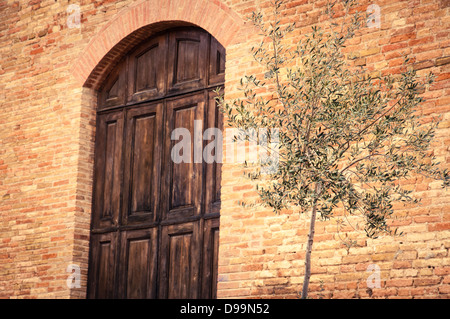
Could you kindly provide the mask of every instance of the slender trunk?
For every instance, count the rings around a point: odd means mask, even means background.
[[[315,230],[315,225],[317,206],[314,204],[311,215],[310,226],[306,251],[305,262],[305,273],[302,292],[301,297],[302,299],[306,299],[307,297],[308,290],[311,272],[311,255],[312,249]]]
[[[315,231],[315,225],[317,210],[317,202],[315,199],[312,209],[308,239],[306,250],[305,263],[305,273],[302,291],[301,299],[306,299],[307,297],[309,284],[311,273],[311,255],[314,237]],[[316,184],[316,188],[315,193],[317,199],[321,190],[320,184]]]

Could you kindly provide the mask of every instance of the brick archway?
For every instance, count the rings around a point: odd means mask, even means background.
[[[242,18],[222,4],[220,0],[140,0],[118,12],[111,20],[105,23],[94,35],[78,57],[72,62],[71,73],[82,88],[81,107],[85,111],[80,129],[80,138],[85,146],[81,149],[78,168],[82,171],[87,169],[90,173],[85,176],[80,176],[78,190],[80,200],[78,202],[80,214],[75,217],[75,241],[73,263],[81,265],[82,281],[82,290],[71,289],[70,294],[72,298],[84,298],[86,291],[88,266],[86,256],[89,251],[89,237],[86,225],[90,225],[92,202],[93,164],[97,102],[97,94],[108,75],[128,52],[137,45],[154,34],[174,27],[195,26],[202,28],[210,34],[227,49],[242,39],[242,34],[251,34]]]
[[[108,72],[128,50],[152,34],[170,27],[177,26],[194,25],[203,28],[212,35],[225,47],[233,43],[234,38],[240,28],[244,26],[243,20],[235,13],[218,0],[141,0],[129,7],[123,9],[96,34],[73,65],[72,72],[76,79],[85,87],[98,89],[103,80]]]

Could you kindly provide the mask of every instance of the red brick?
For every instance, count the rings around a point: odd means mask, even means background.
[[[449,275],[450,273],[450,266],[445,266],[443,267],[436,267],[434,270],[434,274],[437,275],[442,276]]]
[[[439,287],[439,292],[440,294],[444,294],[446,295],[450,294],[450,285],[443,285]]]
[[[233,191],[240,191],[245,190],[252,189],[255,187],[252,185],[242,185],[240,186],[235,186],[233,187]]]
[[[395,43],[404,41],[408,40],[415,39],[416,33],[414,32],[411,33],[398,35],[397,36],[393,36],[390,40],[390,43]]]
[[[30,55],[36,55],[43,52],[45,50],[41,47],[30,51]]]
[[[411,268],[412,262],[410,261],[394,261],[393,265],[393,269],[406,269]]]
[[[55,182],[54,181],[53,186],[58,186],[65,185],[69,184],[69,180],[63,180],[61,181]]]
[[[425,223],[432,222],[436,222],[441,220],[440,216],[418,216],[414,218],[414,222],[419,223]]]
[[[447,80],[449,80],[450,78],[450,73],[443,73],[439,75],[435,78],[436,83],[437,82]]]
[[[383,53],[391,51],[396,50],[407,47],[408,44],[406,43],[395,43],[397,44],[392,44],[386,45],[382,47],[382,51]]]
[[[408,46],[422,45],[428,43],[432,43],[434,40],[434,36],[430,35],[432,36],[429,36],[417,39],[411,39],[408,44],[410,45]]]
[[[438,277],[434,277],[432,278],[420,278],[414,279],[414,286],[429,286],[438,284],[441,280],[442,279]]]
[[[57,254],[55,253],[51,254],[44,254],[42,257],[43,260],[48,259],[52,259],[57,257]]]
[[[386,281],[386,287],[405,287],[412,286],[413,280],[414,279],[392,279]]]
[[[36,0],[27,7],[16,2],[0,5],[0,47],[6,48],[0,58],[0,227],[0,298],[85,298],[89,248],[95,132],[96,93],[87,87],[98,89],[116,62],[139,42],[145,39],[159,21],[185,21],[206,28],[227,48],[226,95],[231,98],[241,97],[236,84],[244,74],[265,74],[258,65],[249,61],[248,51],[259,39],[247,19],[256,6],[252,1],[193,0],[101,1],[81,3],[82,29],[68,29],[64,23],[65,13],[61,9]],[[349,218],[349,224],[337,235],[335,221],[318,222],[312,257],[311,296],[329,298],[450,298],[450,280],[445,249],[450,247],[446,235],[450,227],[450,194],[440,190],[428,179],[418,178],[401,185],[412,188],[422,201],[420,206],[395,205],[395,212],[402,218],[388,222],[406,233],[400,238],[368,240],[356,228],[363,226],[339,210],[337,216]],[[223,166],[223,179],[219,257],[219,297],[250,297],[297,298],[301,289],[306,238],[309,230],[308,214],[300,215],[296,210],[286,210],[277,215],[271,211],[258,208],[243,209],[236,204],[241,198],[258,199],[252,185],[243,178],[243,168]],[[390,1],[382,2],[382,29],[362,28],[354,39],[349,41],[346,53],[356,54],[355,65],[365,66],[375,75],[400,74],[404,54],[411,54],[412,64],[420,76],[431,70],[436,76],[436,83],[424,95],[429,101],[421,105],[425,123],[431,123],[433,114],[442,114],[444,118],[433,141],[435,155],[448,164],[449,130],[447,120],[449,109],[449,26],[445,19],[447,11],[439,0],[415,1],[411,3]],[[326,1],[292,0],[282,7],[282,22],[295,21],[300,25],[288,42],[297,43],[316,21],[329,22],[319,11]],[[81,289],[69,290],[66,285],[66,266],[72,263],[81,264],[83,277]],[[381,287],[366,292],[368,268],[372,263],[380,266]],[[20,21],[30,10],[45,18],[38,21]],[[349,249],[341,243],[342,238],[355,240],[358,245]],[[62,18],[58,26],[50,23],[48,17]],[[268,0],[259,4],[264,11],[270,10]],[[358,5],[364,12],[368,4],[362,3]],[[142,26],[140,31],[124,39]]]
[[[428,230],[431,231],[439,231],[446,230],[450,229],[450,222],[445,222],[443,223],[437,223],[428,225]]]

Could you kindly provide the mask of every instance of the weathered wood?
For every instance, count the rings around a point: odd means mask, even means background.
[[[148,223],[156,221],[159,208],[159,194],[161,163],[162,142],[163,110],[163,103],[151,103],[127,110],[126,117],[126,124],[125,161],[123,185],[124,189],[123,194],[122,224],[125,225]]]
[[[168,55],[169,59],[168,68],[168,88],[169,92],[183,92],[198,89],[206,86],[207,82],[208,64],[208,47],[209,37],[206,32],[199,32],[195,30],[179,30],[181,31],[169,33],[169,48]]]
[[[109,232],[111,233],[92,235],[91,238],[91,254],[89,270],[88,295],[90,298],[105,299],[115,298],[115,289],[116,283],[115,278],[116,274],[117,232]]]
[[[141,45],[130,54],[128,58],[128,94],[127,101],[132,102],[138,102],[146,100],[155,99],[164,96],[166,89],[166,72],[165,70],[167,62],[167,33],[153,38]]]
[[[96,156],[95,171],[94,196],[94,211],[92,225],[95,228],[104,228],[118,225],[119,212],[120,208],[120,190],[122,162],[123,111],[110,113],[99,116],[97,122]]]
[[[133,230],[121,232],[121,244],[119,268],[119,275],[118,290],[119,298],[137,299],[152,298],[156,297],[157,245],[158,228],[154,227],[147,229]]]

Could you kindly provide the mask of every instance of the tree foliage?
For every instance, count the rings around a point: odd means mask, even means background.
[[[448,171],[439,169],[439,164],[430,155],[429,146],[435,134],[437,122],[422,124],[417,112],[423,100],[420,94],[432,80],[431,76],[421,82],[413,68],[407,66],[409,60],[405,58],[405,71],[396,77],[389,75],[379,78],[373,78],[363,69],[349,70],[347,58],[342,52],[346,42],[354,36],[361,23],[362,15],[357,12],[348,23],[339,27],[331,21],[327,30],[314,26],[311,33],[305,36],[294,48],[286,46],[283,41],[289,33],[295,29],[294,25],[280,26],[279,12],[283,1],[273,1],[276,19],[267,26],[261,13],[253,13],[252,20],[264,38],[260,45],[252,49],[253,58],[266,69],[265,78],[261,79],[254,75],[246,76],[240,81],[245,98],[235,100],[229,103],[219,98],[223,110],[228,116],[229,125],[245,130],[264,127],[279,129],[279,149],[271,150],[279,153],[278,170],[270,176],[271,185],[258,187],[262,202],[277,211],[292,205],[298,206],[304,212],[311,210],[314,205],[324,219],[331,217],[334,209],[341,203],[348,214],[362,213],[366,221],[366,232],[369,237],[376,237],[379,233],[389,231],[385,220],[393,213],[392,203],[398,201],[413,201],[410,190],[404,189],[399,182],[416,174],[443,180],[445,187],[450,183]],[[271,85],[274,92],[270,97],[257,95],[257,90]],[[342,1],[348,11],[354,1]],[[327,11],[332,17],[334,4],[330,3]]]

